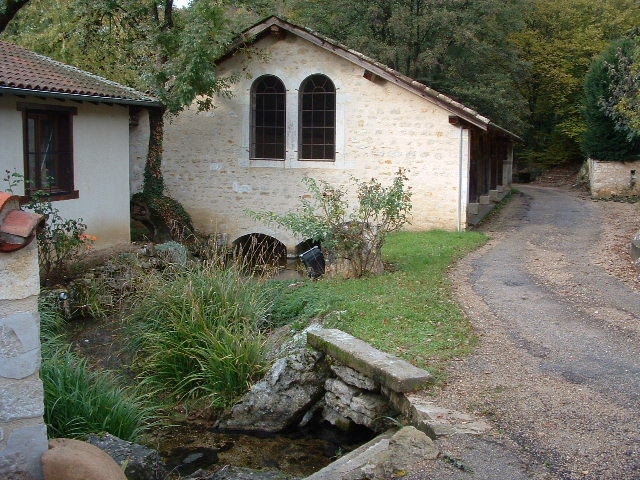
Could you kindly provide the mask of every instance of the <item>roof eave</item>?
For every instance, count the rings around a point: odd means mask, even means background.
[[[93,103],[116,104],[120,105],[161,108],[163,104],[159,101],[150,99],[130,99],[118,97],[110,97],[94,95],[50,91],[48,90],[38,90],[13,87],[0,86],[0,94],[6,94],[20,96],[29,96],[43,98],[51,98],[63,100],[84,101]]]
[[[388,67],[348,48],[338,45],[301,27],[294,25],[275,16],[272,16],[251,27],[242,33],[239,38],[234,41],[227,53],[218,59],[218,63],[231,56],[244,46],[250,45],[263,36],[267,35],[271,26],[276,25],[318,46],[370,71],[380,77],[412,92],[452,113],[461,117],[469,123],[485,131],[491,127],[513,140],[522,142],[522,138],[495,124],[485,117],[473,110],[439,92]]]

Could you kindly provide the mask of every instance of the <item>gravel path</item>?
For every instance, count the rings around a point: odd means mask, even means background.
[[[442,440],[441,447],[449,461],[426,465],[406,477],[410,480],[450,478],[513,479],[640,479],[640,278],[627,253],[629,239],[640,227],[640,205],[593,201],[575,190],[528,185],[519,187],[522,192],[483,228],[491,238],[487,245],[458,264],[451,274],[457,296],[481,339],[476,354],[455,364],[448,384],[436,394],[435,403],[483,417],[495,426],[491,433],[480,438],[457,438]]]

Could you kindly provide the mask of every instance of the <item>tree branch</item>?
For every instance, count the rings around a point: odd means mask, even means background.
[[[7,4],[4,11],[0,11],[0,34],[4,31],[8,24],[14,17],[20,9],[26,5],[30,0],[7,0]]]

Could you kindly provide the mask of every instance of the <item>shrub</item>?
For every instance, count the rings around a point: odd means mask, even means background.
[[[67,348],[59,347],[42,350],[47,355],[44,359],[41,372],[45,398],[45,420],[50,437],[82,438],[88,434],[107,432],[124,440],[137,441],[149,425],[153,417],[152,410],[144,405],[131,390],[120,386],[104,371],[91,371],[85,361]]]
[[[614,95],[616,79],[611,66],[617,64],[620,60],[620,53],[628,52],[633,46],[633,42],[629,39],[623,39],[614,43],[598,58],[592,64],[585,78],[585,112],[586,130],[582,138],[581,147],[584,154],[595,159],[607,161],[624,161],[637,157],[640,150],[640,140],[629,136],[625,130],[618,127],[614,118],[606,112],[611,108],[607,106]]]
[[[205,264],[166,275],[150,274],[144,288],[135,294],[129,321],[131,347],[139,353],[135,361],[141,375],[151,386],[179,399],[206,399],[215,407],[229,406],[265,368],[261,327],[265,327],[270,302],[269,295],[263,284],[243,277],[235,268],[220,270]]]
[[[366,182],[353,179],[357,201],[356,207],[350,207],[348,200],[348,192],[325,182],[306,177],[304,181],[311,195],[311,200],[303,199],[301,208],[294,212],[279,214],[272,212],[248,212],[254,217],[268,223],[275,223],[295,233],[319,243],[327,253],[331,264],[346,262],[345,275],[358,278],[369,272],[380,272],[382,268],[381,251],[387,234],[400,229],[408,222],[408,216],[411,209],[410,192],[405,183],[407,179],[402,168],[395,175],[390,186],[384,187],[376,178]]]
[[[61,216],[59,210],[54,205],[45,191],[34,192],[25,207],[34,212],[43,216],[45,221],[44,228],[40,228],[37,233],[39,262],[42,282],[48,285],[54,284],[65,276],[71,262],[78,259],[81,254],[91,249],[97,238],[86,233],[87,226],[83,222],[82,218],[74,219],[66,219]],[[7,191],[13,193],[13,189],[25,180],[21,174],[7,170],[3,179],[8,184]]]

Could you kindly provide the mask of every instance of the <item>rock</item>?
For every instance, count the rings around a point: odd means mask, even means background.
[[[87,439],[88,443],[97,447],[106,453],[118,463],[121,467],[125,467],[124,471],[128,480],[164,480],[167,474],[167,469],[158,452],[147,447],[123,440],[110,434],[106,434],[102,436],[94,435],[89,435]]]
[[[633,238],[630,245],[630,253],[632,258],[636,264],[636,265],[640,266],[640,231],[638,231]]]
[[[410,425],[401,429],[390,439],[387,454],[387,459],[382,465],[384,472],[383,478],[391,478],[392,475],[402,476],[402,472],[406,472],[411,471],[412,465],[421,460],[428,459],[435,460],[438,456],[439,452],[437,447],[433,441],[423,432]]]
[[[379,385],[372,380],[353,369],[339,364],[333,364],[330,368],[336,375],[339,378],[344,382],[348,384],[364,390],[375,391],[379,390]]]
[[[398,413],[390,407],[388,401],[380,395],[348,385],[338,378],[332,378],[325,381],[325,407],[323,411],[323,418],[330,423],[344,430],[348,430],[351,426],[349,421],[366,427],[376,432],[381,432],[387,429],[386,418],[393,416]]]
[[[155,253],[157,257],[167,264],[172,264],[184,267],[187,263],[188,253],[187,248],[183,245],[174,241],[170,241],[155,246]]]
[[[388,431],[337,460],[331,464],[310,476],[305,480],[353,480],[381,478],[393,478],[406,474],[416,462],[426,459],[436,459],[438,455],[438,450],[435,444],[427,435],[413,427],[405,427],[397,431]]]
[[[384,393],[390,401],[410,423],[434,439],[443,436],[450,436],[456,434],[473,434],[477,435],[485,433],[492,428],[488,423],[465,413],[441,407],[419,394],[404,394],[382,389]]]
[[[85,442],[69,439],[51,439],[49,443],[49,450],[43,454],[42,461],[44,480],[128,480],[119,465],[109,455],[98,448]]]
[[[316,351],[304,349],[276,361],[264,379],[254,385],[246,395],[232,409],[230,416],[221,419],[215,427],[224,430],[237,430],[257,432],[278,432],[298,424],[308,409],[319,401],[324,392],[324,384],[328,371],[322,354]]]

